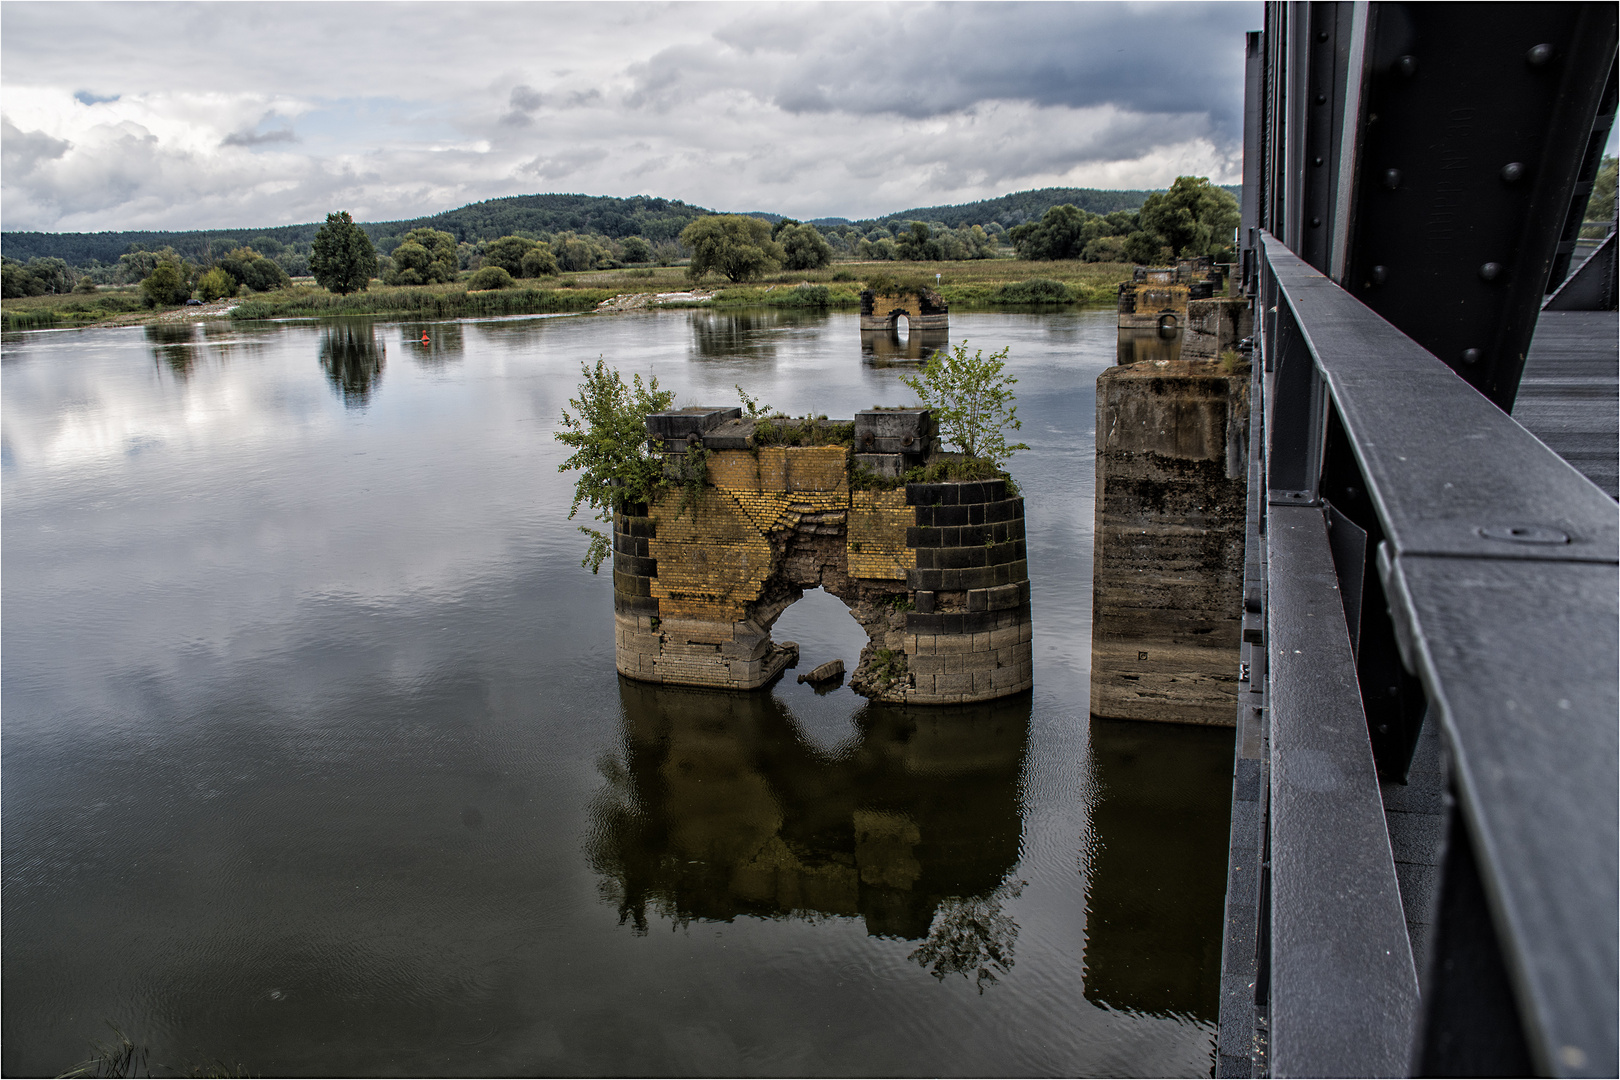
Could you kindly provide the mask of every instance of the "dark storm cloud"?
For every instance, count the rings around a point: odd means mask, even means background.
[[[1241,128],[1242,52],[1211,49],[1211,42],[1228,43],[1260,23],[1258,3],[1131,5],[1044,3],[863,6],[854,18],[849,7],[778,7],[756,11],[719,28],[713,36],[720,47],[686,44],[668,48],[632,68],[634,104],[665,108],[721,87],[744,87],[790,113],[843,112],[858,115],[889,113],[915,119],[962,111],[988,100],[1021,100],[1040,106],[1090,107],[1109,105],[1140,114],[1208,113],[1219,136],[1232,137]]]
[[[54,138],[41,131],[21,131],[8,118],[0,117],[0,168],[7,174],[24,175],[35,169],[41,162],[59,159],[72,147],[72,143],[66,140]]]

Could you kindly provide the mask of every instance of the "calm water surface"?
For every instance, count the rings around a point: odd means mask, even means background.
[[[614,674],[610,578],[585,572],[554,431],[586,361],[654,374],[686,404],[735,404],[735,382],[780,410],[838,415],[913,400],[894,367],[863,362],[855,315],[674,313],[431,324],[258,325],[13,334],[3,342],[0,478],[3,482],[3,1046],[4,1073],[53,1075],[81,1059],[112,1022],[164,1064],[240,1063],[257,1074],[1203,1075],[1213,1058],[1231,734],[1087,720],[1095,376],[1116,357],[1112,313],[955,316],[951,337],[1010,352],[1027,450],[1012,462],[1027,499],[1036,660],[1034,693],[980,708],[905,711],[783,680],[767,691],[735,696],[652,688]],[[816,591],[784,614],[774,636],[800,641],[806,666],[858,654],[863,634],[836,599]]]

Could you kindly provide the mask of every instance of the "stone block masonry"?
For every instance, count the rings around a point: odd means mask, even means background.
[[[895,329],[901,314],[905,316],[911,330],[948,330],[948,306],[939,295],[930,289],[922,289],[915,293],[878,293],[868,289],[861,293],[860,329],[864,331]]]
[[[1145,361],[1108,369],[1098,378],[1097,475],[1090,713],[1099,717],[1221,725],[1234,724],[1241,631],[1248,428],[1247,369],[1228,374],[1214,361]]]
[[[1022,498],[1008,493],[1006,480],[928,483],[850,490],[850,474],[863,455],[846,446],[752,446],[733,410],[691,409],[648,417],[649,438],[670,461],[685,461],[689,445],[706,451],[701,483],[673,485],[650,504],[624,504],[613,523],[616,668],[629,678],[664,684],[742,690],[764,686],[797,660],[797,645],[771,641],[770,626],[806,590],[820,587],[843,600],[869,637],[849,685],[874,700],[916,704],[949,704],[990,700],[1032,687],[1032,640]],[[868,450],[900,452],[908,462],[928,462],[936,448],[926,410],[874,410],[856,417],[856,443],[871,432]]]

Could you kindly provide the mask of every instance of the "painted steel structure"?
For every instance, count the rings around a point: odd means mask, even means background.
[[[1616,8],[1612,4],[1458,5],[1273,3],[1248,43],[1242,266],[1256,321],[1244,623],[1217,1075],[1616,1075],[1617,914],[1620,530],[1615,501],[1509,415],[1545,295],[1560,287],[1615,109]]]

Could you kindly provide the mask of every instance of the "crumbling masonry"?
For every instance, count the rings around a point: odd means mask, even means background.
[[[920,409],[872,410],[850,421],[803,422],[793,440],[823,445],[770,445],[781,421],[744,420],[737,409],[691,408],[647,417],[649,438],[675,482],[650,504],[625,505],[614,519],[614,578],[617,669],[627,677],[656,683],[738,690],[760,688],[797,661],[797,645],[771,641],[771,624],[807,590],[820,587],[842,600],[869,636],[849,685],[871,699],[918,704],[973,702],[1007,696],[1031,688],[1031,627],[1022,497],[1008,495],[1006,480],[893,484],[905,470],[940,459],[930,414]]]

